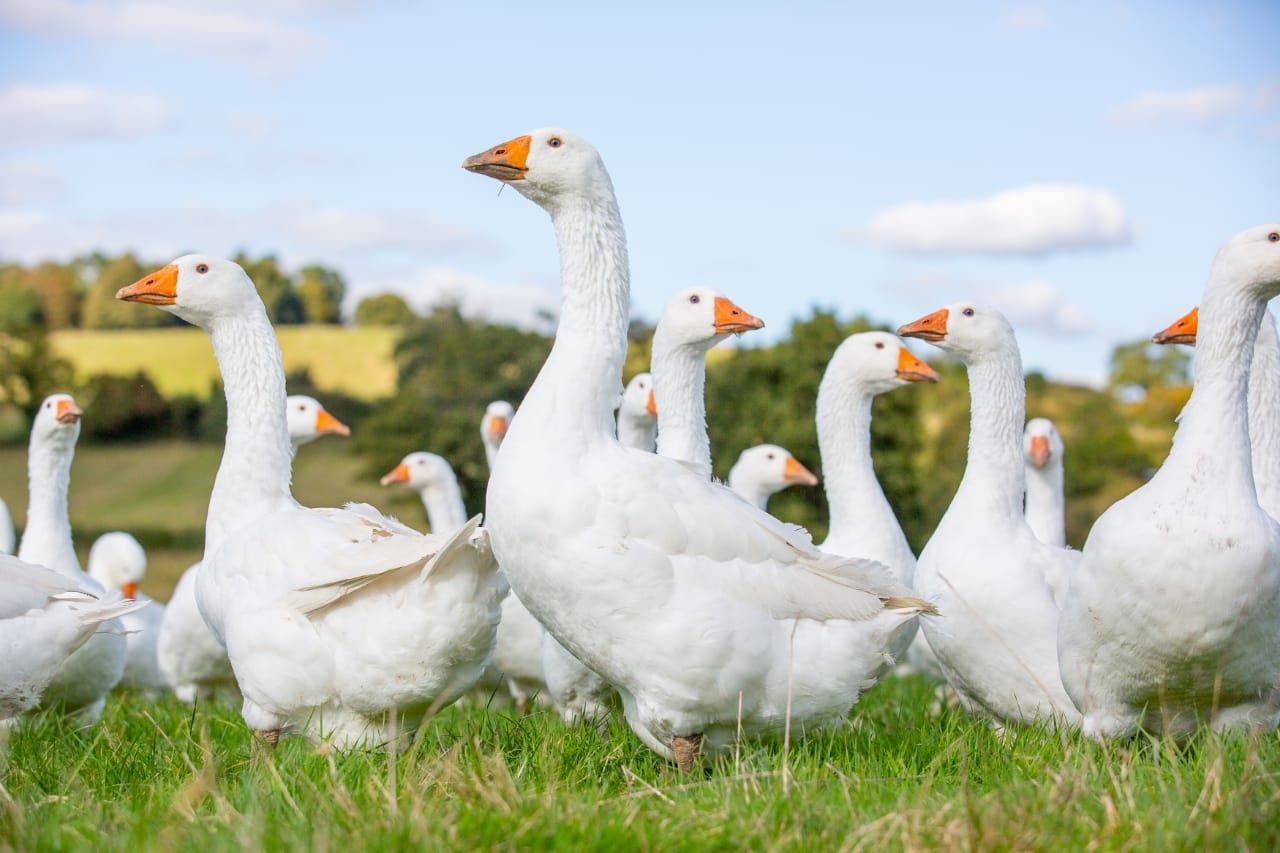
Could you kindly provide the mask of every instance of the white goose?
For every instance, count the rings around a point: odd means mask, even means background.
[[[142,602],[114,599],[107,602],[82,589],[80,583],[64,574],[5,555],[0,557],[0,648],[5,651],[0,657],[0,739],[13,719],[37,706],[54,675],[66,669],[70,657],[84,646],[105,624],[119,619],[144,606]]]
[[[67,505],[70,474],[83,413],[68,394],[54,394],[44,400],[32,424],[28,458],[29,498],[27,521],[17,555],[21,560],[59,572],[85,592],[107,601],[106,590],[82,571],[74,547]],[[98,721],[108,693],[120,680],[128,657],[123,625],[118,619],[105,622],[97,633],[67,659],[44,693],[42,707],[56,706],[69,713],[76,722],[88,726]]]
[[[899,335],[921,338],[959,357],[969,370],[971,418],[967,467],[957,493],[918,560],[914,586],[937,603],[946,618],[926,622],[922,629],[949,682],[966,709],[990,716],[997,724],[1043,720],[1078,726],[1079,717],[1058,676],[1056,640],[1059,611],[1055,598],[1079,554],[1047,546],[1035,538],[1023,515],[1025,476],[1022,454],[1025,389],[1020,355],[1012,328],[998,311],[968,303],[955,303],[898,330]]]
[[[1271,517],[1280,520],[1280,342],[1277,338],[1275,318],[1268,310],[1263,316],[1255,343],[1250,369],[1247,401],[1252,470],[1259,503]],[[1198,325],[1198,307],[1152,338],[1156,344],[1195,344]]]
[[[830,514],[829,535],[820,547],[833,554],[855,554],[886,564],[902,584],[912,586],[917,561],[876,476],[871,450],[871,422],[874,397],[916,382],[937,382],[937,372],[914,355],[892,334],[874,331],[852,334],[839,345],[829,362],[819,386],[816,408],[817,432]],[[895,661],[903,658],[917,633],[915,621],[907,623],[895,636],[890,650]]]
[[[139,592],[139,585],[146,575],[147,555],[141,544],[128,532],[114,531],[102,535],[92,544],[88,558],[88,575],[106,590],[140,602],[141,607],[122,619],[127,641],[127,660],[120,683],[155,696],[167,690],[168,683],[159,667],[157,659],[157,641],[165,610],[164,606]]]
[[[205,621],[225,646],[244,699],[241,715],[269,743],[290,732],[329,738],[338,746],[401,745],[427,715],[456,699],[477,680],[492,650],[505,584],[473,520],[451,536],[423,536],[364,505],[352,504],[343,509],[307,509],[289,494],[291,454],[286,423],[284,373],[279,347],[254,284],[237,264],[210,256],[188,255],[117,293],[119,299],[155,304],[209,332],[225,384],[228,407],[227,443],[210,500],[204,558],[196,579],[198,604]]]
[[[786,449],[774,444],[762,444],[743,450],[729,472],[727,484],[732,490],[761,510],[766,512],[770,497],[788,487],[795,485],[815,486],[819,483],[817,477],[803,465]]]
[[[1255,342],[1268,300],[1280,293],[1280,223],[1244,230],[1217,251],[1199,308],[1194,389],[1181,415],[1170,454],[1150,481],[1108,509],[1093,526],[1064,606],[1059,635],[1061,670],[1068,692],[1084,714],[1084,733],[1097,738],[1126,737],[1141,729],[1182,737],[1204,722],[1219,730],[1275,727],[1280,720],[1280,525],[1260,507],[1252,473],[1247,395]]]
[[[510,593],[504,600],[492,661],[521,713],[526,712],[531,697],[545,691],[542,660],[542,627]],[[428,452],[415,452],[409,454],[390,472],[381,479],[381,485],[403,484],[419,492],[425,507],[431,532],[437,534],[447,534],[461,528],[467,521],[461,492],[454,470],[442,456]],[[482,435],[493,435],[493,431],[483,430]],[[491,686],[487,678],[485,687]],[[491,419],[487,412],[485,420]]]
[[[196,579],[200,564],[196,563],[184,572],[165,607],[163,619],[156,640],[157,663],[166,681],[181,701],[192,703],[199,696],[215,698],[221,696],[239,702],[240,696],[226,651],[201,617],[196,598]],[[296,454],[298,448],[324,435],[350,435],[350,428],[332,415],[314,398],[304,395],[290,395],[286,401],[287,425],[292,453]]]
[[[652,450],[640,411],[640,400],[644,400],[644,417],[656,417],[658,455],[683,463],[709,481],[711,477],[711,454],[705,414],[705,362],[707,352],[730,335],[761,328],[763,323],[711,289],[694,287],[682,290],[670,299],[656,327],[652,351],[652,374],[638,374],[626,389],[619,415],[619,443],[646,451]],[[549,633],[544,633],[542,662],[549,694],[567,723],[605,716],[616,692],[610,684],[566,649]],[[638,425],[623,441],[625,417]]]
[[[16,546],[16,535],[11,513],[6,502],[0,498],[0,554],[13,554]]]
[[[517,413],[490,482],[487,504],[494,551],[522,601],[568,650],[618,688],[629,725],[650,748],[691,770],[702,748],[724,748],[742,731],[748,735],[781,731],[787,718],[802,728],[843,720],[882,655],[888,632],[930,605],[914,597],[879,564],[823,555],[799,529],[783,524],[679,463],[619,445],[610,414],[620,385],[629,310],[628,266],[624,232],[608,174],[593,147],[565,130],[538,130],[466,160],[465,168],[509,182],[551,214],[561,249],[563,303],[553,350]],[[884,624],[880,648],[866,648],[867,622]]]
[[[514,407],[507,401],[494,401],[489,404],[482,419],[480,430],[482,441],[485,451],[488,467],[492,470],[497,454],[514,414]]]
[[[1023,441],[1026,487],[1024,515],[1033,533],[1042,543],[1065,549],[1064,444],[1052,421],[1046,418],[1034,418],[1027,422],[1024,432]]]
[[[657,430],[657,414],[653,378],[647,371],[634,375],[626,386],[620,399],[617,412],[616,432],[618,440],[625,446],[651,452],[655,451]]]

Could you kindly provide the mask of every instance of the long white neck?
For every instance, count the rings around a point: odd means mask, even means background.
[[[1029,464],[1025,466],[1026,485],[1025,518],[1036,538],[1045,544],[1057,547],[1065,547],[1065,507],[1063,491],[1063,466],[1060,458],[1055,454],[1045,468],[1037,468]]]
[[[620,214],[610,186],[593,197],[576,196],[559,203],[551,213],[559,246],[563,298],[558,332],[551,352],[514,421],[513,428],[522,422],[539,423],[542,434],[555,436],[566,445],[614,441],[617,435],[612,408],[620,393],[621,373],[626,350],[629,303],[629,273],[625,235]]]
[[[275,332],[260,305],[238,316],[217,320],[209,330],[225,388],[228,422],[224,452],[212,492],[206,525],[206,556],[214,552],[231,533],[259,517],[265,509],[291,501],[290,489],[292,450],[286,419],[284,370]]]
[[[631,417],[619,411],[617,423],[617,436],[621,445],[653,453],[656,447],[657,427],[656,421],[651,418],[642,419]]]
[[[498,454],[499,445],[486,439],[483,443],[485,452],[487,465],[491,472]]]
[[[1274,316],[1268,311],[1263,315],[1255,345],[1248,387],[1248,423],[1252,454],[1252,468],[1260,505],[1273,517],[1280,519],[1280,345],[1278,341]]]
[[[987,354],[968,366],[971,401],[970,435],[966,468],[955,498],[956,502],[976,503],[978,510],[1005,519],[1022,518],[1025,478],[1022,449],[1025,408],[1025,388],[1020,356],[1015,345]]]
[[[651,370],[658,413],[657,424],[657,452],[661,456],[684,462],[707,479],[712,478],[711,454],[705,414],[705,352],[693,347],[673,344],[660,327],[654,339]]]
[[[420,493],[428,518],[428,523],[433,534],[449,534],[461,528],[467,521],[466,512],[459,485],[456,477],[451,470],[446,477],[442,477],[440,482],[434,483],[422,489]]]
[[[68,512],[68,494],[71,468],[75,450],[74,433],[60,431],[51,437],[40,439],[33,433],[28,455],[29,495],[27,521],[17,556],[23,560],[67,573],[79,573],[81,569],[74,547]]]
[[[763,511],[767,511],[768,501],[774,492],[764,483],[760,479],[745,471],[741,465],[735,464],[730,470],[727,483],[731,490]]]
[[[1231,492],[1237,497],[1256,496],[1253,478],[1248,421],[1247,390],[1254,345],[1265,309],[1264,301],[1230,286],[1215,286],[1214,272],[1211,277],[1201,304],[1197,334],[1195,382],[1192,394],[1182,413],[1169,457],[1157,475],[1199,476],[1197,472],[1212,470],[1216,494]]]
[[[871,424],[874,395],[869,389],[834,376],[824,375],[817,398],[816,417],[824,487],[830,510],[829,534],[823,547],[834,546],[844,550],[858,549],[845,556],[864,556],[882,561],[891,566],[901,579],[909,580],[915,565],[899,565],[911,556],[909,544],[875,474],[871,449]]]

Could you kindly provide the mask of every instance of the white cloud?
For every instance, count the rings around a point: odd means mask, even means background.
[[[1043,184],[1010,189],[987,197],[954,201],[903,203],[875,213],[866,229],[854,236],[872,243],[912,254],[976,253],[997,254],[1041,254],[1054,251],[1120,245],[1130,241],[1130,227],[1120,202],[1110,190],[1075,185]]]
[[[444,305],[456,305],[464,316],[489,320],[544,332],[552,331],[559,303],[557,289],[529,283],[500,282],[453,268],[443,267],[426,267],[406,274],[354,280],[352,289],[357,297],[391,291],[402,296],[420,311]]]
[[[1051,19],[1045,10],[1037,7],[1022,6],[1011,9],[1004,17],[1004,25],[1006,29],[1017,31],[1026,31],[1041,30],[1050,26]]]
[[[1068,302],[1064,294],[1056,285],[1045,279],[1033,279],[1020,283],[988,287],[980,289],[981,298],[1004,313],[1016,329],[1022,329],[1060,335],[1076,335],[1089,332],[1093,326],[1085,313]]]
[[[0,163],[0,204],[24,204],[50,201],[61,196],[63,189],[63,182],[60,175],[52,169],[42,164],[28,161],[8,161]]]
[[[1248,91],[1241,85],[1203,86],[1179,91],[1166,91],[1150,90],[1142,92],[1129,101],[1111,111],[1108,117],[1113,123],[1131,126],[1152,126],[1182,123],[1208,124],[1241,111],[1248,105],[1250,98]]]
[[[83,139],[140,135],[160,130],[169,124],[171,113],[164,100],[155,94],[116,91],[78,85],[56,84],[15,84],[0,89],[0,127],[5,128],[0,138],[9,144],[55,143]]]
[[[281,212],[272,217],[287,237],[304,245],[340,251],[358,251],[392,249],[422,250],[432,252],[448,252],[471,248],[480,249],[488,247],[478,235],[429,217],[414,215],[363,212],[330,207],[326,208],[302,208]]]
[[[201,58],[229,62],[259,71],[273,71],[290,67],[324,47],[325,39],[303,29],[222,8],[203,8],[198,4],[179,4],[141,0],[116,4],[95,1],[77,2],[70,0],[6,0],[0,7],[0,24],[52,37],[85,37],[144,41],[153,49],[182,53],[186,59]]]

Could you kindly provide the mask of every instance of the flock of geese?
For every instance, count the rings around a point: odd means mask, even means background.
[[[47,399],[33,422],[30,450],[30,513],[17,557],[0,557],[0,726],[15,726],[24,712],[51,706],[92,725],[115,683],[196,697],[235,696],[247,724],[269,743],[296,734],[344,747],[403,745],[425,718],[471,692],[551,705],[570,723],[599,717],[617,704],[639,739],[685,771],[741,739],[841,723],[861,694],[902,661],[949,684],[962,707],[999,725],[1045,722],[1104,740],[1147,731],[1184,736],[1203,724],[1218,730],[1275,727],[1280,720],[1280,398],[1280,348],[1266,302],[1280,292],[1280,224],[1251,228],[1224,244],[1213,263],[1200,307],[1155,338],[1197,346],[1196,383],[1168,458],[1150,481],[1103,513],[1080,552],[1064,547],[1062,441],[1048,420],[1025,421],[1024,375],[1013,328],[997,310],[967,301],[949,305],[889,333],[855,333],[837,348],[819,385],[816,416],[831,528],[824,543],[766,513],[770,494],[818,479],[781,446],[744,450],[725,485],[713,479],[704,408],[705,355],[718,342],[764,323],[709,288],[684,289],[668,303],[655,333],[651,371],[620,387],[627,337],[630,280],[624,229],[609,176],[597,151],[571,132],[543,128],[466,159],[464,169],[508,183],[550,214],[560,251],[563,301],[554,347],[519,409],[495,401],[479,425],[491,470],[485,517],[467,518],[450,464],[434,453],[411,453],[381,480],[420,492],[433,533],[426,536],[364,504],[308,509],[291,496],[291,460],[303,442],[348,430],[311,398],[287,397],[279,346],[252,280],[232,261],[189,254],[117,293],[118,299],[165,309],[211,335],[229,411],[225,448],[209,504],[203,560],[185,574],[166,608],[137,594],[146,554],[127,533],[109,533],[92,546],[87,576],[77,563],[65,503],[81,412],[66,394]],[[898,336],[923,339],[962,361],[970,374],[971,421],[967,468],[952,503],[917,561],[876,478],[869,445],[874,397],[937,376]]]

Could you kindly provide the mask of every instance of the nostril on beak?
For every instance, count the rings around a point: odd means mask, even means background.
[[[492,154],[497,155],[503,155],[507,152],[505,148],[498,148],[493,150]]]

